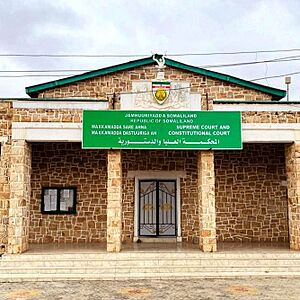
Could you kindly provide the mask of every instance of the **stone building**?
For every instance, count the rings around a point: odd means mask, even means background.
[[[33,244],[62,243],[107,243],[107,251],[121,251],[122,244],[155,239],[196,244],[204,251],[216,251],[218,242],[256,242],[289,243],[291,249],[300,250],[300,240],[300,173],[300,104],[279,102],[285,95],[285,91],[188,65],[169,59],[157,62],[150,57],[26,88],[29,99],[0,99],[0,226],[1,242],[8,253],[23,253]],[[105,112],[109,110],[173,112],[180,111],[241,112],[242,149],[175,149],[169,140],[169,148],[126,148],[86,149],[82,147],[82,119],[83,111]],[[165,102],[159,103],[152,94],[154,80],[169,84],[163,96]]]

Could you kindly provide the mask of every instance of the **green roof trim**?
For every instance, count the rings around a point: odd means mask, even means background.
[[[73,76],[28,87],[26,87],[26,93],[31,97],[37,97],[39,92],[49,89],[96,77],[110,74],[121,71],[128,70],[134,68],[151,64],[156,64],[152,57],[148,57],[146,58],[140,59],[117,65],[96,70]],[[255,83],[235,77],[228,75],[185,64],[177,61],[166,58],[165,61],[166,66],[192,72],[200,75],[205,76],[211,77],[223,81],[235,84],[248,88],[256,90],[264,93],[272,95],[272,100],[279,100],[283,98],[286,94],[285,90],[278,89]]]
[[[25,88],[27,94],[32,97],[32,95],[36,97],[38,93],[47,89],[58,87],[76,82],[96,77],[111,74],[120,71],[128,70],[129,69],[142,66],[147,65],[154,63],[152,57],[148,57],[150,58],[146,58],[125,63],[88,72],[82,74],[69,77],[36,85]]]
[[[166,60],[166,65],[172,67],[181,69],[192,72],[197,74],[206,76],[210,77],[231,83],[232,83],[245,87],[269,94],[273,96],[273,100],[279,100],[286,96],[286,91],[284,90],[279,89],[259,84],[232,76],[200,68],[189,65],[184,64],[173,60],[167,59]]]

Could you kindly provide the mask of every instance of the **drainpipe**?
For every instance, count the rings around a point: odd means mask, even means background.
[[[116,95],[114,91],[112,98],[112,110],[116,109],[115,108]]]
[[[206,91],[206,109],[208,112],[209,108],[209,101],[208,94]]]

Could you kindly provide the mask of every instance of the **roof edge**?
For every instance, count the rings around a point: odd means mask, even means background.
[[[31,97],[37,97],[39,92],[48,89],[53,88],[99,76],[107,75],[115,72],[122,71],[130,69],[155,63],[152,57],[147,57],[145,58],[136,60],[100,69],[69,77],[31,86],[25,88],[27,94]],[[168,66],[183,70],[188,71],[201,75],[210,77],[252,89],[271,95],[272,95],[272,100],[279,100],[286,96],[286,91],[279,89],[259,84],[232,76],[225,74],[216,72],[193,66],[189,65],[170,59],[166,58],[164,63]]]
[[[220,80],[239,85],[252,89],[254,89],[264,93],[270,94],[273,96],[273,100],[279,100],[286,96],[286,91],[284,90],[279,89],[259,84],[236,77],[229,75],[212,71],[205,69],[189,65],[169,59],[166,59],[166,65],[176,68],[182,69],[202,75],[203,75],[215,78]]]
[[[53,88],[72,83],[91,78],[98,76],[102,76],[116,72],[126,70],[137,67],[154,63],[152,57],[145,58],[128,62],[92,71],[57,80],[31,86],[25,88],[26,93],[31,97],[36,97],[38,92],[48,89]]]

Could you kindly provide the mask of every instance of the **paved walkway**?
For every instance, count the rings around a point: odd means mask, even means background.
[[[60,299],[82,300],[89,299],[149,299],[175,300],[186,299],[202,299],[209,300],[222,299],[265,300],[270,299],[274,300],[278,299],[283,300],[295,299],[296,300],[300,299],[300,277],[294,278],[260,278],[221,279],[178,280],[135,280],[127,281],[93,281],[43,282],[5,283],[0,283],[0,300],[12,300],[29,299],[36,300],[49,299],[53,300]]]

